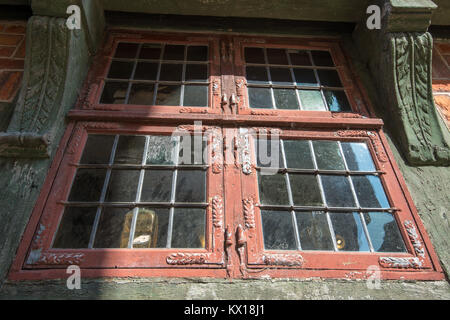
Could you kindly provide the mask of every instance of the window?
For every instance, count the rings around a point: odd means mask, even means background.
[[[85,276],[175,276],[248,278],[271,277],[308,277],[363,278],[368,267],[374,264],[380,268],[384,279],[442,279],[442,271],[383,135],[382,121],[373,116],[337,40],[323,39],[284,39],[237,36],[233,37],[172,34],[111,32],[103,53],[96,58],[77,107],[68,114],[69,124],[24,237],[11,274],[12,278],[62,277],[68,264],[79,264]]]

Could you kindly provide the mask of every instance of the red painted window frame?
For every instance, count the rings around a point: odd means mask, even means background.
[[[68,113],[69,124],[60,144],[24,235],[10,273],[10,280],[18,280],[66,277],[65,269],[68,264],[79,264],[85,277],[129,276],[258,278],[262,277],[323,278],[367,278],[366,268],[371,265],[380,266],[382,279],[439,280],[444,278],[443,272],[382,130],[383,122],[375,117],[365,93],[338,39],[330,38],[284,38],[208,35],[196,34],[135,32],[128,30],[111,30],[102,51],[98,55],[88,76],[76,108]],[[48,250],[48,240],[55,231],[61,211],[59,202],[67,195],[75,172],[73,165],[80,158],[88,133],[169,134],[178,126],[192,130],[194,120],[201,120],[205,129],[214,127],[223,137],[223,164],[218,163],[219,173],[210,166],[207,178],[216,182],[208,188],[207,248],[203,250],[164,250],[143,253],[138,249],[102,249],[103,253],[112,255],[100,261],[100,255],[84,250]],[[390,202],[398,209],[395,213],[408,253],[388,254],[379,253],[311,252],[269,252],[262,250],[262,236],[257,197],[258,193],[255,170],[250,175],[242,174],[242,163],[236,163],[240,151],[227,137],[238,138],[237,127],[257,128],[257,131],[279,129],[281,138],[362,141],[368,144],[377,169],[385,172],[381,178]],[[158,42],[208,44],[210,48],[211,73],[209,108],[102,105],[98,103],[102,86],[114,49],[119,41],[134,42]],[[339,113],[324,111],[301,111],[249,109],[242,55],[244,46],[262,46],[327,50],[331,53],[348,96],[353,112]],[[34,247],[44,259],[35,266],[27,265],[29,253]],[[167,258],[176,253],[179,263],[169,264]],[[222,93],[235,96],[235,100],[224,99]],[[404,262],[404,266],[392,264],[397,258]],[[249,215],[254,221],[254,226],[248,226]],[[214,205],[213,196],[223,196]]]

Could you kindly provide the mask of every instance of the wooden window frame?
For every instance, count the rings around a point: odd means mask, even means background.
[[[382,279],[433,280],[445,279],[442,269],[382,130],[383,121],[375,117],[367,97],[338,39],[330,38],[280,38],[253,36],[241,36],[143,32],[116,29],[110,32],[102,51],[97,55],[75,109],[68,113],[69,124],[57,151],[25,232],[9,276],[11,280],[23,280],[66,277],[65,268],[71,264],[81,265],[83,277],[208,277],[251,278],[271,277],[290,278],[368,278],[367,268],[372,265],[379,266]],[[177,127],[194,133],[193,121],[202,121],[202,131],[212,131],[210,141],[217,144],[211,152],[211,164],[208,169],[206,249],[159,249],[155,250],[141,249],[63,249],[49,249],[49,244],[56,230],[62,211],[63,202],[67,198],[76,168],[89,133],[108,134],[171,134]],[[389,200],[408,253],[297,251],[264,251],[258,201],[258,190],[254,156],[239,131],[240,127],[255,129],[258,133],[277,130],[281,138],[294,139],[351,141],[367,143]],[[115,47],[120,42],[161,42],[183,44],[208,44],[211,65],[209,100],[210,105],[206,108],[191,107],[110,105],[98,104],[103,84]],[[251,109],[248,104],[243,56],[244,46],[259,46],[329,51],[335,63],[353,112]],[[33,260],[38,263],[29,264]]]

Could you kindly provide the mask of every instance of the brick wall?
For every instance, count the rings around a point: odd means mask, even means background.
[[[433,54],[433,68],[432,72],[433,82],[433,91],[435,103],[440,113],[444,119],[446,123],[448,128],[450,129],[450,42],[436,42],[434,47]]]
[[[0,102],[11,102],[15,97],[20,86],[24,68],[25,46],[25,42],[26,22],[13,22],[0,20]]]

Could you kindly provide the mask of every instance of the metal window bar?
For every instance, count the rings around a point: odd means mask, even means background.
[[[107,190],[109,183],[110,178],[112,169],[108,167],[101,193],[100,199],[98,204],[95,218],[89,241],[88,248],[93,248],[94,243],[96,235],[101,214],[102,214],[103,208],[102,204],[103,204],[105,199]],[[115,137],[112,149],[110,156],[109,162],[110,166],[114,161],[115,155],[117,148],[119,137],[119,135],[115,135]]]
[[[317,82],[319,86],[321,95],[322,97],[323,102],[327,111],[329,111],[329,108],[327,102],[325,98],[321,84],[321,82],[319,76],[317,72],[317,69],[313,69],[316,79]],[[308,53],[310,60],[312,66],[315,67],[315,65],[314,61],[312,57],[311,51],[308,51]]]
[[[172,182],[171,195],[171,199],[170,203],[171,205],[169,213],[168,231],[166,248],[171,248],[172,237],[173,225],[174,211],[175,209],[173,205],[175,203],[176,191],[177,178],[178,170],[174,168]],[[177,164],[179,163],[180,140],[180,135],[176,137],[175,156],[174,163]]]
[[[136,55],[134,61],[132,72],[129,79],[128,80],[128,86],[126,94],[124,103],[127,104],[128,104],[130,92],[131,92],[132,83],[130,80],[134,79],[135,74],[137,66],[137,59],[139,56],[141,50],[142,44],[141,42],[138,46],[136,53]]]

